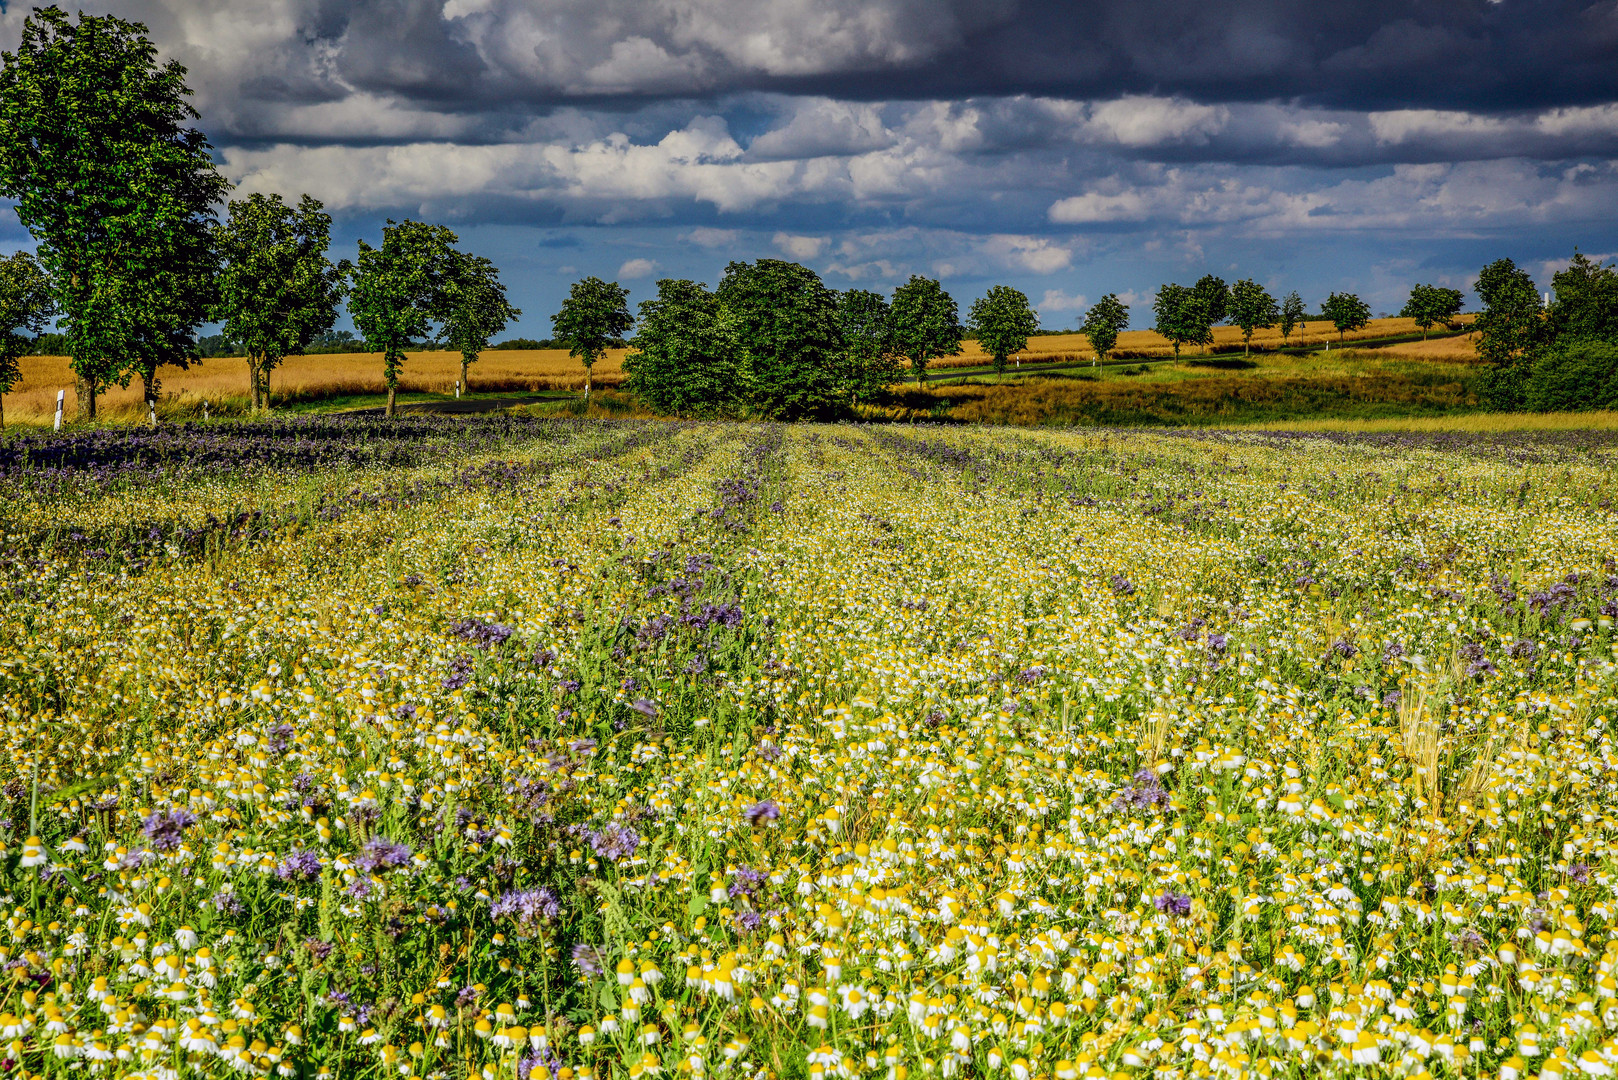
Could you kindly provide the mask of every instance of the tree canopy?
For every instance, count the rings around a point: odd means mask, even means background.
[[[1368,323],[1371,313],[1370,306],[1355,294],[1332,292],[1328,296],[1322,306],[1322,312],[1325,318],[1331,322],[1339,332],[1340,346],[1344,341],[1346,332],[1361,329]]]
[[[1301,298],[1296,291],[1291,291],[1281,303],[1279,315],[1279,327],[1283,336],[1283,342],[1289,340],[1292,330],[1302,324],[1306,314],[1305,307]]]
[[[294,208],[277,195],[254,194],[230,203],[226,220],[214,230],[220,259],[218,299],[211,316],[222,324],[225,337],[240,347],[246,355],[253,409],[268,408],[270,374],[287,356],[302,353],[315,338],[332,327],[343,295],[347,264],[335,265],[328,259],[331,219],[319,201],[305,194]]]
[[[488,258],[455,251],[451,258],[444,288],[441,339],[448,347],[461,355],[460,384],[463,392],[467,389],[468,370],[506,325],[520,316],[521,311],[510,304],[497,267]]]
[[[1281,317],[1276,300],[1260,285],[1250,278],[1238,280],[1231,288],[1229,294],[1229,314],[1232,320],[1243,332],[1244,355],[1249,352],[1251,339],[1257,329],[1273,327]]]
[[[1559,340],[1583,340],[1618,341],[1618,270],[1612,265],[1600,265],[1576,250],[1572,260],[1567,268],[1552,276],[1554,297],[1547,314],[1547,333]]]
[[[694,281],[666,278],[657,282],[658,296],[639,304],[639,326],[624,363],[626,387],[658,411],[680,416],[709,416],[729,414],[739,405],[744,359],[732,315],[718,297]]]
[[[869,402],[891,384],[903,378],[902,358],[896,355],[891,333],[889,304],[883,296],[870,290],[850,289],[838,294],[837,315],[843,339],[845,364],[842,379],[851,402]]]
[[[1202,303],[1209,326],[1222,324],[1230,313],[1230,292],[1224,280],[1216,275],[1208,274],[1199,279],[1191,289]]]
[[[414,341],[431,336],[434,324],[445,319],[445,290],[457,256],[453,250],[458,237],[446,227],[409,220],[397,223],[390,219],[384,228],[382,246],[375,248],[360,239],[348,307],[355,326],[371,351],[383,352],[388,418],[395,415],[399,375],[406,358],[405,351]]]
[[[581,360],[586,370],[586,398],[591,393],[592,367],[610,347],[619,342],[635,323],[627,305],[628,291],[617,283],[590,276],[575,282],[558,312],[551,317],[554,338],[567,344],[570,355]]]
[[[757,411],[770,418],[791,419],[824,415],[847,398],[839,377],[844,345],[835,292],[825,286],[814,271],[799,264],[775,259],[760,259],[753,263],[731,262],[714,294],[726,311],[742,351],[748,396]]]
[[[1005,372],[1007,357],[1025,348],[1030,335],[1039,329],[1038,318],[1025,294],[1009,285],[995,285],[974,303],[969,312],[969,324],[976,334],[981,348],[992,357],[995,372]]]
[[[161,64],[144,25],[110,16],[81,15],[75,23],[60,7],[37,8],[25,22],[17,52],[0,55],[0,193],[14,201],[19,219],[37,240],[39,257],[49,273],[86,415],[94,417],[97,391],[112,381],[126,382],[134,365],[185,355],[209,297],[212,209],[229,188],[214,166],[208,141],[190,122],[199,116],[189,103],[184,67],[172,60]]]
[[[1119,334],[1129,326],[1129,308],[1113,293],[1108,293],[1089,308],[1079,331],[1085,334],[1096,354],[1098,362],[1103,361],[1116,345]]]
[[[33,336],[42,332],[56,312],[50,281],[33,255],[25,251],[19,251],[8,257],[0,258],[0,428],[4,425],[3,396],[15,387],[21,375],[18,359],[27,353],[33,344]]]
[[[958,305],[937,280],[913,275],[906,283],[896,288],[890,307],[889,322],[895,352],[909,361],[918,385],[923,383],[928,363],[935,358],[960,354],[963,331],[959,321]]]
[[[1400,317],[1411,318],[1422,331],[1424,341],[1430,329],[1437,322],[1449,323],[1460,311],[1463,299],[1460,290],[1425,284],[1416,284],[1412,288],[1407,301],[1399,313]]]
[[[1204,296],[1195,290],[1171,282],[1160,287],[1154,303],[1155,322],[1154,330],[1171,342],[1177,360],[1183,346],[1189,344],[1207,345],[1212,341],[1211,320]]]

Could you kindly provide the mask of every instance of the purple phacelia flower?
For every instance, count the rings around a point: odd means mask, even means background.
[[[596,946],[580,943],[574,945],[571,952],[571,960],[583,975],[589,977],[603,975],[607,960],[602,950]]]
[[[1189,914],[1191,909],[1191,899],[1188,895],[1176,893],[1172,891],[1166,891],[1155,898],[1154,904],[1160,912],[1176,916],[1185,916]]]
[[[373,836],[365,844],[355,859],[355,865],[366,873],[374,873],[408,866],[413,853],[409,845],[379,836]]]
[[[778,820],[781,815],[780,807],[774,800],[764,799],[747,808],[743,815],[749,824],[755,827]]]
[[[309,851],[297,851],[289,855],[275,870],[276,876],[283,881],[307,881],[319,878],[321,871],[321,862],[318,855]]]
[[[532,890],[508,891],[490,903],[490,916],[496,919],[509,918],[522,929],[531,929],[543,921],[556,919],[560,916],[561,908],[556,894],[548,888],[540,887]]]
[[[170,851],[180,846],[184,830],[198,822],[197,817],[186,809],[177,809],[166,813],[155,813],[143,820],[143,829],[153,848],[159,851]]]

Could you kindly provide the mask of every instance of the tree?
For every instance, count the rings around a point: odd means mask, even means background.
[[[97,392],[111,381],[127,381],[132,363],[159,353],[150,343],[177,330],[188,339],[191,327],[171,325],[170,319],[187,318],[196,298],[197,275],[178,269],[177,261],[196,249],[196,239],[212,222],[212,208],[229,188],[212,163],[210,145],[199,130],[185,125],[199,116],[186,99],[185,68],[173,61],[161,64],[143,25],[112,17],[81,16],[76,24],[59,7],[38,8],[25,22],[18,50],[0,58],[0,195],[14,200],[19,219],[38,241],[38,256],[50,275],[86,417],[95,417]]]
[[[21,378],[19,359],[35,344],[31,336],[40,334],[56,312],[50,281],[35,258],[27,251],[19,251],[9,257],[0,259],[0,429],[4,426],[3,396],[13,389]]]
[[[681,416],[706,416],[730,413],[739,402],[744,357],[730,313],[717,297],[699,284],[688,280],[666,279],[657,282],[658,296],[639,304],[639,328],[625,360],[626,386],[658,411]]]
[[[888,302],[879,294],[868,290],[850,289],[839,294],[837,312],[844,344],[844,369],[842,380],[848,399],[855,402],[872,400],[889,385],[903,379],[902,359],[895,354],[891,333]]]
[[[590,397],[593,365],[603,356],[608,348],[618,343],[635,323],[627,307],[628,291],[616,282],[609,283],[592,276],[574,283],[560,310],[551,319],[555,339],[568,345],[570,355],[580,359],[587,372],[586,401]]]
[[[126,343],[128,373],[139,376],[148,416],[155,425],[160,382],[157,372],[165,364],[185,369],[197,356],[196,327],[206,319],[217,298],[218,262],[209,223],[198,220],[189,228],[173,230],[173,247],[159,254],[150,252],[147,262],[148,272],[142,280],[124,282],[125,288],[138,292],[125,306],[133,315]]]
[[[1363,328],[1368,322],[1372,312],[1369,306],[1355,294],[1334,292],[1329,294],[1322,307],[1323,316],[1339,330],[1341,348],[1346,332]]]
[[[1229,313],[1234,323],[1242,329],[1244,344],[1244,355],[1249,354],[1251,337],[1257,329],[1273,327],[1280,318],[1280,312],[1276,301],[1264,288],[1251,279],[1241,279],[1231,287],[1230,294]]]
[[[1030,335],[1039,330],[1038,318],[1024,293],[1010,286],[998,285],[990,288],[986,294],[974,302],[969,312],[969,323],[976,333],[981,348],[993,358],[994,369],[998,374],[1005,371],[1008,356],[1025,348]]]
[[[919,386],[924,382],[926,369],[931,359],[960,354],[963,329],[959,322],[957,302],[935,280],[913,275],[907,283],[896,288],[890,308],[889,321],[895,352],[909,361]]]
[[[1201,299],[1205,308],[1209,326],[1223,324],[1229,313],[1230,292],[1222,278],[1209,273],[1198,280],[1191,290]]]
[[[508,302],[504,285],[499,281],[499,271],[489,259],[456,251],[453,256],[444,289],[444,320],[441,338],[452,349],[461,354],[460,384],[464,393],[468,384],[468,369],[510,321],[520,317],[521,312]]]
[[[1098,362],[1103,362],[1115,346],[1119,335],[1129,326],[1129,308],[1119,300],[1116,294],[1108,293],[1088,309],[1080,331],[1084,334],[1095,351]]]
[[[754,263],[731,262],[715,293],[727,314],[743,353],[744,384],[751,401],[765,417],[791,419],[824,414],[843,400],[838,376],[844,345],[837,309],[837,294],[825,286],[814,271],[793,262],[761,258]]]
[[[1171,342],[1177,360],[1184,344],[1206,345],[1212,342],[1211,324],[1204,296],[1193,290],[1170,282],[1160,287],[1154,303],[1154,311],[1156,315],[1155,331]]]
[[[1463,300],[1460,290],[1416,283],[1412,288],[1409,297],[1399,313],[1400,317],[1412,319],[1422,332],[1425,341],[1430,327],[1437,322],[1449,323],[1459,313]]]
[[[334,324],[349,267],[346,261],[335,266],[328,258],[331,219],[319,201],[305,194],[294,209],[278,195],[255,194],[230,202],[226,221],[214,230],[221,264],[213,319],[222,323],[224,336],[243,350],[247,362],[253,410],[270,408],[270,373],[289,355],[299,354]]]
[[[415,340],[430,336],[433,323],[445,320],[445,289],[456,258],[453,246],[458,239],[448,227],[407,220],[398,224],[390,219],[384,228],[382,246],[375,249],[361,239],[348,305],[352,319],[369,350],[382,352],[387,393],[386,416],[394,417],[399,376],[406,358],[405,349]]]
[[[1300,328],[1300,334],[1304,326],[1305,308],[1300,296],[1296,291],[1291,291],[1282,302],[1279,317],[1279,324],[1283,337],[1283,342],[1287,342],[1294,327]]]
[[[1546,340],[1546,323],[1539,293],[1531,277],[1508,258],[1502,258],[1483,268],[1474,287],[1484,306],[1475,323],[1479,331],[1478,354],[1492,366],[1484,382],[1483,397],[1494,409],[1513,410],[1523,407],[1528,373]]]
[[[1580,340],[1618,341],[1618,271],[1611,265],[1600,265],[1576,250],[1570,265],[1553,276],[1554,298],[1547,314],[1547,335],[1558,343]]]

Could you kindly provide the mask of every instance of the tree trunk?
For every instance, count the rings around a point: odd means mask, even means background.
[[[155,427],[156,423],[155,414],[155,408],[159,386],[154,370],[150,371],[141,371],[142,392],[143,402],[147,407],[147,415],[149,424]]]
[[[4,395],[0,393],[0,430],[3,430],[4,426],[4,416],[3,399]]]
[[[259,410],[260,406],[259,360],[253,353],[249,352],[246,358],[250,383],[251,411],[256,414]]]
[[[592,392],[592,382],[593,370],[592,366],[586,365],[586,404],[587,406]]]
[[[396,398],[396,385],[389,385],[387,389],[387,398],[385,414],[387,418],[391,419],[395,416]]]
[[[468,374],[469,364],[463,353],[460,371],[460,388],[463,395],[469,391],[468,380]]]
[[[80,419],[93,421],[96,417],[96,388],[94,382],[80,375],[77,380],[77,411]]]
[[[261,364],[259,376],[261,390],[262,408],[267,413],[271,409],[270,386],[270,376],[271,370],[267,363]]]

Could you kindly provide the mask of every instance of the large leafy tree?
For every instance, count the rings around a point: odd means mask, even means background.
[[[1177,360],[1183,346],[1191,344],[1208,345],[1212,342],[1211,319],[1205,296],[1197,290],[1170,283],[1160,286],[1154,303],[1155,323],[1153,329],[1170,342]]]
[[[1089,308],[1079,331],[1085,334],[1096,354],[1097,361],[1102,363],[1116,345],[1118,337],[1129,325],[1129,308],[1114,294],[1108,293]]]
[[[1370,306],[1355,294],[1334,292],[1329,294],[1322,306],[1322,314],[1339,332],[1340,348],[1344,342],[1346,333],[1363,328],[1369,321],[1371,314]]]
[[[552,316],[553,336],[568,345],[570,355],[580,359],[586,370],[586,400],[591,392],[591,375],[593,366],[609,348],[618,343],[635,323],[627,307],[628,291],[616,282],[607,282],[592,276],[574,283],[559,311]]]
[[[1010,286],[998,285],[990,288],[984,296],[975,301],[969,311],[969,325],[976,334],[980,347],[992,357],[995,372],[1004,373],[1008,356],[1025,348],[1030,336],[1038,330],[1038,318],[1024,293]]]
[[[442,341],[461,355],[460,386],[466,391],[469,366],[480,358],[481,353],[510,321],[520,317],[521,311],[510,304],[497,268],[488,258],[457,252],[453,256],[444,289]]]
[[[1612,265],[1600,265],[1576,250],[1570,265],[1552,277],[1554,297],[1547,314],[1547,333],[1558,342],[1578,340],[1618,341],[1618,270]]]
[[[1474,287],[1483,305],[1475,324],[1479,332],[1478,353],[1491,367],[1483,386],[1483,397],[1492,407],[1504,410],[1520,409],[1524,404],[1528,372],[1546,342],[1546,322],[1539,292],[1531,277],[1508,258],[1501,258],[1483,268]]]
[[[254,194],[230,203],[227,218],[214,232],[221,264],[214,318],[223,323],[223,335],[243,349],[247,363],[253,409],[269,408],[271,372],[289,355],[299,354],[319,335],[332,328],[343,295],[348,263],[334,265],[328,257],[331,219],[319,201],[305,194],[294,208],[277,195]]]
[[[56,312],[50,281],[36,259],[27,251],[20,251],[0,260],[0,428],[4,425],[3,397],[17,385],[21,376],[19,360],[33,344],[32,336],[42,332]]]
[[[1425,284],[1416,284],[1412,288],[1406,302],[1399,313],[1400,317],[1412,319],[1423,332],[1424,341],[1434,323],[1449,323],[1460,311],[1463,300],[1461,290]]]
[[[348,307],[355,325],[370,351],[382,352],[384,381],[387,389],[386,416],[395,416],[397,388],[407,349],[415,341],[431,336],[434,324],[446,320],[446,286],[455,264],[457,236],[446,227],[408,220],[396,223],[390,219],[384,228],[381,247],[374,248],[360,239]]]
[[[1297,291],[1291,291],[1281,303],[1278,322],[1283,338],[1283,342],[1287,342],[1294,327],[1303,330],[1306,313],[1304,304]]]
[[[730,311],[699,283],[678,279],[665,279],[657,282],[658,296],[639,304],[639,326],[625,361],[626,387],[658,411],[681,416],[709,416],[730,413],[740,401],[744,356]]]
[[[203,305],[207,275],[180,264],[183,259],[207,258],[212,209],[229,188],[214,168],[207,139],[188,123],[199,116],[189,103],[184,67],[173,61],[161,64],[143,25],[113,17],[80,16],[75,23],[60,7],[36,10],[25,22],[17,52],[0,55],[0,193],[14,201],[19,218],[37,240],[39,257],[50,275],[85,414],[94,417],[98,391],[160,355],[179,356],[196,323],[187,323]]]
[[[1199,297],[1205,309],[1207,318],[1210,326],[1222,324],[1230,313],[1230,305],[1231,293],[1225,281],[1216,275],[1208,274],[1199,279],[1191,289]]]
[[[937,280],[914,275],[904,285],[896,287],[889,311],[889,324],[895,353],[909,361],[919,387],[924,382],[926,369],[932,359],[960,354],[963,329],[959,321],[958,305]]]
[[[890,323],[888,302],[879,294],[868,290],[848,289],[838,295],[837,313],[844,344],[844,369],[842,380],[848,399],[855,402],[870,401],[889,386],[903,379],[902,358],[895,353]]]
[[[1240,279],[1231,287],[1229,295],[1229,317],[1242,330],[1244,343],[1244,356],[1250,352],[1250,341],[1256,330],[1273,326],[1280,320],[1281,314],[1276,300],[1260,285],[1251,279]]]
[[[837,296],[811,269],[792,262],[763,258],[754,263],[731,262],[715,294],[727,311],[744,352],[747,389],[754,404],[764,416],[790,419],[824,414],[843,402],[839,376],[844,344],[837,309]]]

